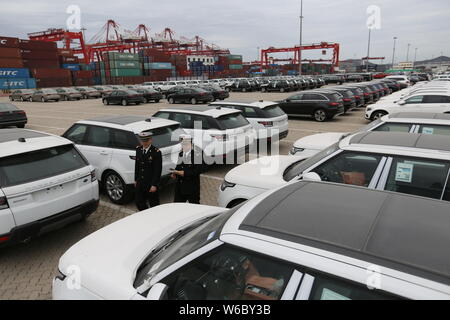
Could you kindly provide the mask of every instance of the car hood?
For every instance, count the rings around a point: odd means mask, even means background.
[[[81,286],[102,298],[123,300],[130,299],[136,294],[136,290],[133,286],[136,270],[145,258],[163,239],[181,229],[194,221],[225,211],[223,208],[186,204],[166,204],[128,216],[93,233],[72,246],[60,259],[59,266],[60,271],[67,275],[68,270],[80,270]]]
[[[302,161],[309,157],[300,157],[284,156],[278,155],[280,156],[269,156],[256,159],[241,165],[233,169],[225,176],[225,180],[228,182],[261,189],[273,189],[287,183],[283,178],[283,174],[288,167],[294,163]]]
[[[294,143],[294,147],[298,148],[318,150],[322,150],[330,146],[339,141],[342,137],[349,133],[335,132],[330,132],[326,133],[323,133],[307,136],[298,140]]]

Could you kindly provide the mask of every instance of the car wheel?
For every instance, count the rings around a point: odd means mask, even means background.
[[[242,199],[237,199],[235,200],[234,200],[227,205],[227,208],[230,209],[235,207],[247,201],[248,200]]]
[[[43,96],[41,99],[41,102],[44,102],[42,103],[46,102]]]
[[[10,101],[14,101],[13,97],[11,95],[9,98]]]
[[[33,102],[32,98],[30,97],[28,100],[29,102]]]
[[[21,102],[25,102],[26,101],[23,96],[22,98],[21,96],[20,100]]]
[[[326,113],[324,109],[319,109],[315,111],[313,116],[315,121],[320,122],[324,122],[327,118],[327,117]]]
[[[121,103],[123,107],[124,106],[127,106],[128,104],[128,103],[126,99],[123,99]]]
[[[69,101],[69,99],[66,95],[64,98],[65,101]]]
[[[129,195],[130,193],[127,186],[122,179],[116,172],[110,172],[105,176],[105,180],[104,184],[107,195],[112,202],[116,204],[122,204],[126,203],[129,199]]]
[[[23,125],[17,125],[17,128],[25,128],[25,124],[21,124]]]
[[[161,101],[158,99],[157,99],[153,102],[158,103]]]
[[[109,105],[109,101],[107,99],[103,99],[103,104],[105,105]]]
[[[191,104],[195,105],[196,103],[197,105],[197,100],[194,98],[191,99]]]
[[[214,97],[211,101],[212,102],[214,102],[218,99],[215,98]]]
[[[376,120],[381,118],[386,115],[388,114],[384,111],[377,111],[373,113],[371,118],[372,120]]]
[[[284,93],[285,91],[284,87],[283,89],[282,87],[280,90],[281,93]]]
[[[139,105],[141,104],[141,102],[137,102],[134,104]]]
[[[265,88],[261,88],[261,92],[266,92],[266,89]]]
[[[174,104],[175,103],[174,98],[169,98],[168,100],[169,104]]]

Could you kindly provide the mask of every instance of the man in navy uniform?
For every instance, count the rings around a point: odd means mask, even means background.
[[[181,135],[180,139],[182,143],[182,151],[179,155],[178,165],[172,172],[172,179],[176,179],[174,202],[187,202],[195,204],[200,204],[200,175],[204,170],[205,168],[201,153],[193,147],[192,141],[192,137],[188,135]]]
[[[162,169],[162,158],[161,151],[152,145],[152,133],[148,132],[143,132],[138,135],[142,146],[137,147],[136,152],[135,175],[135,199],[136,205],[139,211],[145,210],[151,207],[157,206],[160,204],[159,197],[159,187]]]

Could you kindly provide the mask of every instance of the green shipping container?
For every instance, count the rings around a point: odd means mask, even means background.
[[[243,69],[243,66],[240,64],[230,64],[229,67],[230,70],[239,70]]]
[[[137,54],[126,53],[114,52],[109,52],[108,55],[110,60],[116,60],[135,61],[139,61],[139,55]]]
[[[139,61],[133,61],[115,60],[111,60],[109,66],[110,64],[110,69],[140,69],[141,67],[141,65]]]
[[[141,69],[111,69],[111,76],[114,77],[118,77],[135,76],[142,76],[142,72]]]
[[[228,55],[228,59],[231,60],[241,60],[243,59],[242,55]]]

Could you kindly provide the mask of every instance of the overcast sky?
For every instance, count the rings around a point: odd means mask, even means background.
[[[96,1],[78,0],[20,0],[12,1],[0,0],[2,17],[0,21],[0,35],[26,38],[27,33],[44,30],[50,27],[65,27],[68,16],[65,11],[69,5],[78,5],[81,9],[81,25],[86,28],[86,39],[91,39],[109,19],[113,19],[125,29],[134,30],[141,22],[149,27],[152,33],[160,32],[166,27],[171,27],[179,35],[191,38],[197,35],[224,48],[229,48],[233,53],[243,54],[246,61],[255,60],[257,55],[257,48],[291,46],[299,43],[299,28],[300,0],[158,0]],[[450,1],[444,0],[304,0],[303,44],[325,41],[341,43],[341,59],[360,58],[367,55],[368,31],[366,24],[368,17],[366,11],[369,5],[378,5],[381,10],[381,29],[372,31],[371,56],[386,56],[385,62],[392,61],[393,37],[398,36],[396,62],[406,60],[407,44],[411,42],[410,61],[414,56],[414,49],[418,47],[417,60],[429,59],[443,54],[450,57]],[[317,58],[321,52],[304,53],[305,58]],[[280,54],[282,58],[289,57],[285,54]]]

